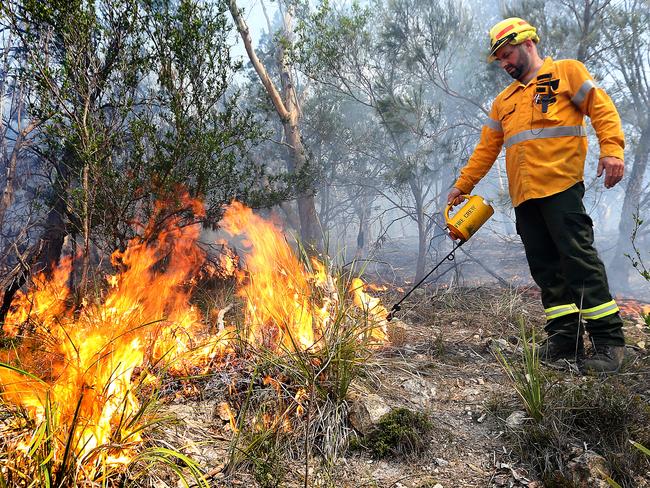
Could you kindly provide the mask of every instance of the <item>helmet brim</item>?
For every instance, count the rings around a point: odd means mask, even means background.
[[[512,33],[498,40],[491,46],[490,51],[488,58],[488,62],[493,62],[491,61],[497,60],[495,54],[498,49],[507,44],[511,42],[517,37],[517,33]]]

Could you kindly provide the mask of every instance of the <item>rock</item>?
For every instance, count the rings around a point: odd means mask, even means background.
[[[609,488],[609,484],[603,479],[603,475],[608,473],[607,463],[605,458],[588,449],[584,453],[568,462],[567,466],[571,477],[576,486],[594,488]]]
[[[491,338],[486,341],[486,348],[494,354],[500,352],[504,353],[508,352],[512,352],[514,346],[510,344],[504,339],[500,338],[494,339]]]
[[[450,465],[448,464],[450,463],[446,460],[442,458],[435,458],[434,460],[437,465],[443,467]]]
[[[505,422],[507,426],[511,429],[516,429],[522,426],[527,418],[525,412],[517,410],[511,413],[507,418]]]
[[[401,387],[404,389],[410,394],[408,400],[416,404],[424,406],[436,397],[436,387],[419,378],[412,378],[402,383]]]
[[[356,430],[364,435],[368,434],[378,423],[382,416],[390,412],[390,408],[386,403],[383,398],[376,394],[371,393],[364,396],[358,395],[352,398],[349,413],[349,419],[351,424]]]

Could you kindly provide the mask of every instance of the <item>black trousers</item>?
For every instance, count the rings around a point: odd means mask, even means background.
[[[532,277],[541,290],[547,321],[545,329],[550,336],[560,340],[574,341],[582,332],[582,320],[584,320],[587,331],[595,344],[624,345],[623,325],[618,309],[610,294],[605,268],[594,247],[593,224],[583,205],[584,185],[581,181],[565,191],[548,197],[527,200],[515,208],[517,229],[524,246]]]

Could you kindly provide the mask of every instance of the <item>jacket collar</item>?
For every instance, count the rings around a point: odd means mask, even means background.
[[[529,84],[533,82],[538,76],[548,73],[552,71],[554,60],[550,57],[546,57],[542,65],[536,74],[531,80]],[[507,99],[512,95],[520,88],[524,88],[528,85],[525,85],[518,80],[514,80],[503,92],[503,99]]]

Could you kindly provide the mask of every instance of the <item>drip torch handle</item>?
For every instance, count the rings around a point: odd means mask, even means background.
[[[446,206],[444,214],[445,220],[448,224],[450,220],[449,213],[453,206],[451,203]],[[462,194],[457,198],[461,198],[465,200],[469,200],[470,196],[471,195],[466,194]]]

